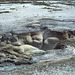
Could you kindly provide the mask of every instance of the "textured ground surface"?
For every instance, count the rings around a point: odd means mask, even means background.
[[[24,30],[24,28],[27,32],[27,28],[26,28],[23,26],[30,25],[37,25],[35,26],[44,25],[48,25],[46,26],[50,29],[51,28],[52,30],[54,26],[54,29],[59,30],[64,29],[68,29],[66,30],[70,29],[74,30],[75,28],[74,23],[75,25],[75,5],[73,1],[72,4],[70,4],[66,2],[63,3],[63,4],[58,1],[54,2],[56,1],[51,1],[51,2],[50,6],[41,5],[39,6],[40,5],[24,4],[0,4],[0,34],[11,31],[11,30],[15,31],[15,32]],[[38,61],[39,60],[48,58],[52,58],[52,60],[51,60],[46,61],[46,59],[44,64],[43,61],[39,64],[40,63],[29,65],[24,65],[16,66],[12,64],[8,64],[6,63],[4,68],[1,64],[0,67],[0,75],[75,75],[75,59],[72,58],[75,56],[73,56],[75,53],[74,48],[70,48],[66,51],[61,51],[60,49],[60,52],[56,51],[57,52],[53,51],[52,54],[45,54],[47,55],[33,57],[33,59]],[[63,63],[57,63],[53,64],[50,62],[54,62],[58,61],[56,59],[62,60],[60,61]],[[46,18],[44,19],[42,21],[42,18]],[[36,28],[33,30],[37,29],[39,28]],[[53,54],[54,53],[56,54]],[[69,59],[71,60],[68,60]],[[68,61],[65,61],[66,60]]]

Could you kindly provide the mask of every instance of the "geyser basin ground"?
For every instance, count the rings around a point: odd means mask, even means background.
[[[58,1],[50,1],[50,6],[40,5],[33,5],[32,3],[28,4],[14,4],[10,3],[9,5],[9,3],[5,4],[0,4],[0,33],[1,35],[5,33],[8,32],[12,32],[12,31],[16,34],[31,32],[39,31],[43,28],[47,28],[49,30],[58,31],[62,30],[61,31],[67,30],[65,31],[72,30],[70,31],[75,31],[75,12],[74,14],[75,10],[74,1],[70,3],[63,1],[64,2]],[[34,56],[32,57],[32,61],[37,61],[37,63],[28,65],[20,64],[22,65],[17,65],[17,66],[12,63],[6,63],[8,62],[1,64],[0,65],[0,75],[18,75],[16,74],[23,75],[37,75],[35,74],[40,75],[74,75],[75,71],[75,50],[73,46],[69,46],[65,49],[53,50],[49,50],[49,53],[48,50],[45,54],[41,55]],[[48,3],[49,5],[49,2]],[[0,37],[1,39],[1,36]]]

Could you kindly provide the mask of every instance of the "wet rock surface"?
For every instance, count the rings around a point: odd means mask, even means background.
[[[45,17],[43,16],[41,17],[41,14],[39,10],[37,15],[37,17],[35,13],[36,12],[33,12],[35,16],[38,20],[38,21],[34,18],[37,21],[32,20],[33,17],[30,18],[30,15],[32,15],[32,12],[29,16],[27,13],[28,17],[29,18],[25,18],[29,21],[27,21],[23,18],[27,16],[23,15],[24,17],[21,18],[21,15],[20,18],[17,14],[18,19],[16,18],[15,17],[16,21],[12,21],[13,19],[10,20],[9,23],[5,21],[6,18],[4,17],[4,22],[2,21],[5,13],[1,13],[2,20],[0,22],[0,71],[10,71],[14,69],[18,69],[19,68],[23,70],[24,66],[25,68],[26,66],[28,71],[30,69],[30,71],[31,71],[36,68],[40,70],[41,67],[45,65],[45,63],[53,64],[66,61],[69,61],[73,59],[75,61],[75,43],[75,20],[72,14],[72,18],[63,19],[60,15],[58,16],[60,17],[56,18],[57,16],[53,14],[53,16],[49,15],[47,18],[48,15],[46,15],[47,14],[52,14],[49,12],[58,13],[57,10],[58,9],[52,9],[55,8],[59,8],[59,6],[57,7],[57,3],[58,5],[61,4],[61,9],[64,10],[62,7],[62,3],[58,2],[55,2],[51,3],[51,6],[44,6],[40,9],[39,5],[37,10],[41,9],[40,10],[42,11],[43,9],[44,15],[45,13]],[[9,15],[10,15],[9,20],[11,16],[10,14],[12,14],[14,16],[15,16],[14,13],[18,13],[20,12],[20,15],[23,14],[25,13],[21,12],[20,11],[19,8],[10,8],[11,11],[12,9],[11,13],[6,14]],[[34,8],[36,6],[32,5],[29,6],[33,6],[31,8],[27,7],[30,5],[25,6],[25,8],[24,9],[24,5],[22,5],[22,10],[26,11],[24,10],[26,9],[27,11]],[[69,9],[69,7],[67,7],[66,10]],[[15,73],[17,71],[14,71],[14,75]],[[47,9],[49,11],[47,12],[46,12]],[[11,25],[8,24],[11,22]],[[52,4],[56,4],[56,6],[54,5]],[[73,7],[74,9],[74,5],[73,3]],[[34,73],[31,73],[30,74],[31,75]],[[51,18],[54,17],[55,19]],[[26,69],[24,69],[25,71],[27,70]],[[32,67],[33,65],[34,67],[34,68]],[[28,74],[30,73],[27,72]],[[9,75],[8,72],[7,74]],[[27,75],[26,73],[23,74],[25,74]],[[43,75],[45,74],[40,74]],[[40,18],[38,18],[39,16]],[[1,9],[2,11],[2,8]],[[16,12],[15,11],[16,9]]]
[[[58,27],[58,26],[57,24],[55,28],[55,26],[54,27],[50,27],[52,26],[45,24],[47,25],[40,24],[39,29],[38,27],[39,31],[38,32],[35,27],[36,32],[35,30],[34,32],[34,29],[30,29],[33,31],[29,31],[27,28],[27,32],[25,32],[25,33],[21,31],[21,34],[20,32],[18,33],[10,32],[3,34],[0,35],[1,36],[0,41],[1,41],[0,44],[0,50],[2,53],[0,55],[1,60],[1,64],[4,62],[11,62],[15,64],[20,64],[22,63],[29,64],[29,63],[34,55],[38,55],[46,53],[47,50],[58,49],[64,49],[68,47],[66,46],[70,46],[75,47],[74,42],[75,44],[75,31],[70,29],[69,27],[69,29],[65,29],[65,26],[63,29],[61,26],[62,30],[60,28],[56,29],[56,27]],[[31,27],[28,27],[30,28],[34,27],[32,23]],[[63,26],[63,23],[62,24]]]

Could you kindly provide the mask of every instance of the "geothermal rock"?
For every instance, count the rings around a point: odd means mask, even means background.
[[[0,47],[7,45],[6,44],[6,42],[0,42]]]
[[[24,54],[24,56],[22,52],[21,52],[21,54],[18,52],[19,50],[20,51],[19,48],[20,47],[15,48],[15,50],[18,50],[18,51],[15,51],[14,52],[14,47],[15,46],[13,46],[9,44],[7,44],[7,45],[1,48],[1,50],[6,52],[7,53],[11,54],[12,55],[16,55],[14,56],[21,57],[26,59],[30,59],[30,56]],[[23,50],[23,48],[21,48],[21,51]],[[21,45],[21,47],[22,47],[22,46]]]
[[[55,48],[57,43],[59,42],[59,39],[56,37],[51,37],[47,38],[44,42],[43,49],[47,50],[52,49],[54,49]]]
[[[43,35],[44,35],[44,39],[48,38],[49,37],[56,37],[60,39],[60,40],[64,40],[68,38],[68,32],[66,31],[56,31],[50,30],[46,30]]]
[[[31,44],[32,42],[32,40],[31,33],[28,33],[24,34],[20,34],[18,35],[19,39],[20,39],[26,44]]]
[[[1,52],[0,55],[0,57],[6,57],[6,55],[5,54]]]
[[[10,41],[13,42],[19,41],[18,40],[18,36],[17,35],[13,35]]]
[[[43,50],[32,50],[31,53],[31,55],[40,55],[46,52]]]
[[[2,39],[2,35],[0,35],[0,41]]]
[[[26,54],[30,55],[30,52],[33,50],[37,50],[39,49],[35,47],[30,45],[22,45],[20,46],[13,46],[14,50],[15,51],[19,53]]]
[[[59,41],[56,46],[57,49],[61,49],[67,47],[68,46],[75,47],[75,38],[69,38],[71,39],[61,40]]]
[[[32,56],[34,56],[42,54],[46,52],[46,51],[43,50],[59,49],[65,48],[65,47],[69,45],[75,47],[75,28],[74,30],[70,28],[59,26],[52,25],[48,24],[50,25],[47,24],[41,25],[41,22],[39,26],[38,26],[30,24],[26,26],[19,26],[15,28],[11,31],[9,33],[1,34],[0,37],[0,49],[1,53],[0,54],[1,62],[11,62],[17,64],[27,63],[31,63],[30,60]],[[50,22],[54,23],[53,22],[52,20],[50,21],[48,22]],[[44,24],[46,21],[44,22],[43,20]],[[55,23],[57,22],[56,20]]]
[[[14,46],[20,46],[24,44],[24,43],[20,40],[17,41],[12,43]]]
[[[43,36],[42,32],[35,32],[33,33],[32,34],[33,44],[32,45],[38,48],[41,48],[43,40]]]

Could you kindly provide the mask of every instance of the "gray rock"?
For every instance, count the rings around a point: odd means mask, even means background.
[[[2,47],[6,45],[6,42],[0,42],[0,47]]]
[[[25,34],[20,34],[18,35],[19,39],[20,40],[24,43],[27,44],[31,44],[32,42],[32,40],[31,33],[27,33]]]
[[[69,38],[71,39],[62,40],[57,44],[56,48],[59,49],[66,48],[68,46],[75,47],[75,38]]]
[[[19,46],[13,46],[14,51],[15,51],[22,54],[31,55],[31,51],[33,50],[37,50],[39,49],[35,47],[30,45],[23,45]]]
[[[43,35],[42,32],[34,32],[32,35],[33,42],[32,45],[38,48],[41,48],[42,46],[43,39]]]
[[[45,51],[43,50],[32,50],[31,53],[31,55],[40,55],[45,53]]]
[[[14,62],[15,65],[27,64],[30,64],[35,63],[35,62],[31,60],[22,59],[17,61],[16,59]]]
[[[69,35],[68,36],[68,31],[58,31],[46,30],[43,35],[44,36],[44,40],[49,37],[56,37],[60,39],[58,40],[63,40],[68,39]]]
[[[19,40],[18,39],[17,35],[13,35],[11,39],[10,40],[11,42],[15,42]]]
[[[2,35],[0,35],[0,41],[2,39]]]
[[[12,38],[12,34],[11,33],[7,33],[2,35],[2,40],[1,38],[2,41],[6,40],[10,40]]]
[[[24,44],[24,43],[20,40],[17,41],[12,43],[14,46],[20,46]]]
[[[0,57],[6,57],[6,55],[5,54],[1,52],[0,55]]]
[[[53,49],[57,46],[56,45],[59,41],[60,40],[56,37],[51,37],[47,38],[44,42],[43,49],[48,50]]]

